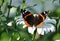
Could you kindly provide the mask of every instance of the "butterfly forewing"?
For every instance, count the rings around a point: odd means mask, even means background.
[[[29,24],[29,26],[33,26],[34,22],[34,16],[31,14],[29,14],[25,16],[25,24],[28,26],[27,24]]]

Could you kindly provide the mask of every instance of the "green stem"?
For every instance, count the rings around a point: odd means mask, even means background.
[[[9,17],[10,9],[9,7],[8,12],[7,19]]]
[[[60,23],[60,19],[58,19],[57,28],[55,29],[59,30]]]
[[[27,0],[23,0],[22,2],[21,9],[25,9],[25,1]]]
[[[2,14],[3,16],[1,9],[1,5],[0,7],[0,16]]]
[[[0,7],[0,12],[1,10],[1,5]]]
[[[41,35],[36,32],[36,34],[33,34],[32,37],[32,41],[33,41],[37,40],[40,36]]]
[[[35,35],[33,33],[32,37],[32,41],[36,40],[35,39]]]
[[[10,0],[10,6],[12,2],[12,1],[13,0]]]
[[[9,17],[10,9],[11,8],[8,8],[8,12],[7,19]],[[10,0],[10,5],[8,6],[11,6],[12,0]]]
[[[40,36],[36,31],[35,39],[37,40]]]

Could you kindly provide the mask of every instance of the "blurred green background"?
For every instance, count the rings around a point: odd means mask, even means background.
[[[60,40],[60,0],[0,0],[0,41],[53,41]],[[56,27],[56,31],[53,33],[49,33],[46,35],[40,37],[39,39],[35,40],[33,36],[35,36],[30,34],[29,34],[26,27],[24,30],[22,27],[22,25],[18,25],[17,27],[16,23],[16,19],[20,14],[21,16],[20,11],[21,8],[25,8],[31,11],[33,14],[40,13],[43,11],[45,11],[49,10],[50,11],[49,16],[51,18],[55,19],[57,22],[55,26]]]

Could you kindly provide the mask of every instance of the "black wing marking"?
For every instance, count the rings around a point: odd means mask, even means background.
[[[38,27],[42,26],[44,19],[45,21],[46,16],[43,12],[42,13],[38,15],[35,19],[36,23],[35,24],[36,27]]]
[[[29,11],[23,10],[21,10],[23,18],[24,18],[24,21],[27,26],[33,26],[34,22],[34,18],[33,13],[32,15]],[[25,11],[26,11],[26,12],[25,13]]]

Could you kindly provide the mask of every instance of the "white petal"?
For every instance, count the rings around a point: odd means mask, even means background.
[[[20,24],[24,24],[24,21],[21,21]]]
[[[20,24],[24,24],[24,20],[23,20],[22,16],[19,16],[16,21],[17,25]]]
[[[18,26],[19,23],[20,24],[24,24],[24,21],[17,20],[16,22]]]
[[[44,29],[41,33],[41,35],[44,35]]]
[[[43,28],[44,32],[48,33],[47,28]]]
[[[44,30],[41,28],[37,28],[38,35],[39,34],[44,35]]]
[[[15,23],[18,25],[20,22]]]
[[[39,16],[36,14],[34,14],[34,16]]]
[[[56,24],[56,20],[55,19],[51,19],[51,22],[54,24]]]
[[[39,28],[37,28],[37,32],[42,35],[44,35],[44,32],[48,33],[48,32],[52,31],[50,32],[54,32],[55,30],[55,29],[54,25],[50,24],[45,24]]]
[[[44,28],[44,31],[47,31],[47,28]]]
[[[46,15],[46,20],[50,20],[51,19],[47,16]]]
[[[50,27],[47,26],[46,31],[46,33],[50,32]]]
[[[27,26],[28,25],[23,25],[23,28],[26,28]]]
[[[36,28],[37,27],[32,26],[34,27],[28,27],[28,32],[32,34],[33,34]]]
[[[51,32],[55,32],[55,28],[52,24],[50,28]]]
[[[47,16],[44,22],[45,23],[51,23],[56,24],[56,20],[55,19],[51,19],[48,17]]]

